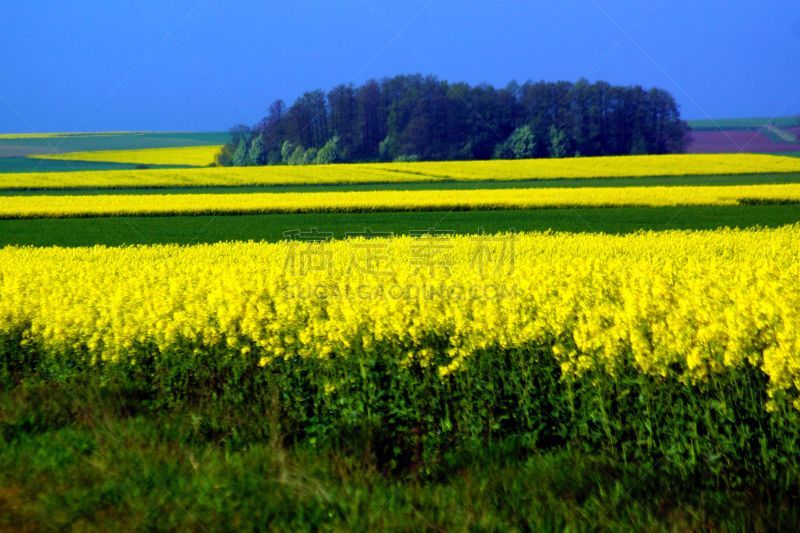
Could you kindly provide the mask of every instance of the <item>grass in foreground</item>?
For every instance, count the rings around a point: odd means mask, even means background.
[[[344,238],[347,233],[364,232],[367,228],[374,232],[391,232],[398,235],[431,228],[469,234],[515,231],[547,231],[627,233],[643,230],[694,229],[714,229],[724,227],[775,227],[800,222],[800,205],[776,205],[772,206],[685,206],[658,208],[613,208],[418,212],[275,214],[230,216],[127,217],[0,220],[0,245],[77,246],[140,244],[192,244],[239,240],[276,241],[284,239],[284,231],[316,229],[321,232],[330,232],[334,238]]]
[[[438,474],[427,479],[412,471],[386,475],[370,456],[313,447],[290,447],[275,439],[253,439],[245,446],[230,446],[222,435],[241,414],[209,406],[160,413],[140,411],[142,405],[129,393],[109,386],[99,387],[77,383],[59,386],[30,383],[0,394],[0,529],[48,529],[163,530],[167,529],[240,530],[271,528],[298,531],[322,528],[349,530],[401,529],[482,530],[644,529],[705,530],[796,530],[800,522],[796,498],[763,486],[744,491],[711,489],[660,476],[646,464],[623,464],[609,456],[573,450],[538,450],[515,441],[451,451],[443,463],[419,466],[434,467]],[[266,412],[261,416],[271,421],[276,413]]]
[[[378,191],[226,194],[199,194],[41,195],[4,196],[0,204],[0,218],[49,218],[148,215],[207,215],[279,213],[410,211],[476,210],[589,207],[654,207],[688,205],[729,206],[748,204],[800,203],[800,183],[775,185],[638,187],[499,189]]]
[[[134,150],[71,152],[56,154],[41,154],[28,156],[35,159],[66,161],[125,163],[139,165],[173,165],[204,167],[213,164],[221,146],[195,146],[193,147],[161,148]]]
[[[678,155],[519,160],[515,161],[490,161],[352,164],[328,165],[207,168],[172,170],[111,171],[37,174],[33,173],[0,175],[0,189],[67,188],[223,186],[373,183],[436,181],[465,181],[585,178],[763,174],[800,173],[800,161],[796,158],[754,154],[713,154],[709,155]]]

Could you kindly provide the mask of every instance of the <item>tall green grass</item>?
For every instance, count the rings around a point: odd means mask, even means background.
[[[547,346],[481,353],[465,370],[444,380],[428,368],[400,366],[392,353],[380,349],[327,360],[295,359],[261,367],[221,348],[184,347],[168,354],[141,345],[136,366],[111,364],[87,366],[79,356],[50,357],[13,335],[0,341],[0,528],[236,529],[537,529],[796,529],[800,523],[797,494],[800,489],[800,415],[789,405],[767,412],[765,376],[745,367],[697,385],[683,384],[676,373],[662,379],[644,378],[630,368],[613,377],[597,374],[566,380]]]

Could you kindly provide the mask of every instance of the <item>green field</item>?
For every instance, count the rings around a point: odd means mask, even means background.
[[[139,165],[121,163],[101,162],[34,159],[27,157],[0,157],[0,173],[25,173],[48,172],[66,172],[85,171],[108,170],[130,170],[143,167]],[[181,168],[180,166],[170,165],[147,165],[147,168]]]
[[[779,127],[790,127],[800,125],[800,116],[786,116],[784,117],[760,117],[729,119],[704,119],[688,120],[689,127],[695,130],[720,130],[743,129],[755,129],[760,128],[766,125],[773,124]]]
[[[53,153],[108,150],[128,150],[150,148],[217,145],[224,144],[228,137],[228,133],[204,132],[147,132],[145,133],[127,133],[81,136],[71,136],[51,138],[38,138],[6,139],[0,138],[0,157],[9,157],[22,156],[35,153]]]
[[[510,231],[546,231],[628,233],[643,230],[694,229],[711,229],[725,227],[776,227],[800,222],[800,205],[770,205],[766,206],[699,206],[644,208],[612,208],[410,212],[364,213],[271,214],[232,216],[104,217],[90,218],[0,220],[0,245],[73,246],[148,244],[191,244],[241,240],[267,241],[274,242],[284,239],[284,232],[298,229],[306,231],[316,227],[319,232],[331,232],[334,238],[344,238],[347,233],[386,232],[403,235],[415,230],[437,229],[472,234]]]

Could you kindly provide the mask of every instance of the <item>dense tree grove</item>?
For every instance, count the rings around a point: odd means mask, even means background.
[[[230,140],[219,156],[218,164],[239,166],[286,164],[315,164],[362,161],[465,160],[469,159],[555,157],[673,153],[683,151],[687,127],[672,96],[664,90],[614,86],[604,82],[527,82],[521,85],[513,82],[501,90],[485,84],[448,83],[431,76],[404,75],[377,81],[371,80],[360,86],[339,85],[327,93],[317,90],[303,94],[289,108],[280,99],[271,105],[265,118],[253,127],[239,126],[232,128]]]

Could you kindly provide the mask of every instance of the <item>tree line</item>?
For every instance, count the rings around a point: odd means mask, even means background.
[[[306,92],[289,107],[280,99],[272,103],[266,116],[255,126],[238,125],[231,129],[230,139],[219,155],[218,164],[226,166],[325,164],[339,162],[498,159],[673,153],[683,152],[688,129],[671,94],[661,89],[617,86],[602,82],[513,82],[499,89],[487,84],[449,83],[430,76],[416,74],[368,81],[362,85],[342,84],[325,93],[322,89]]]

